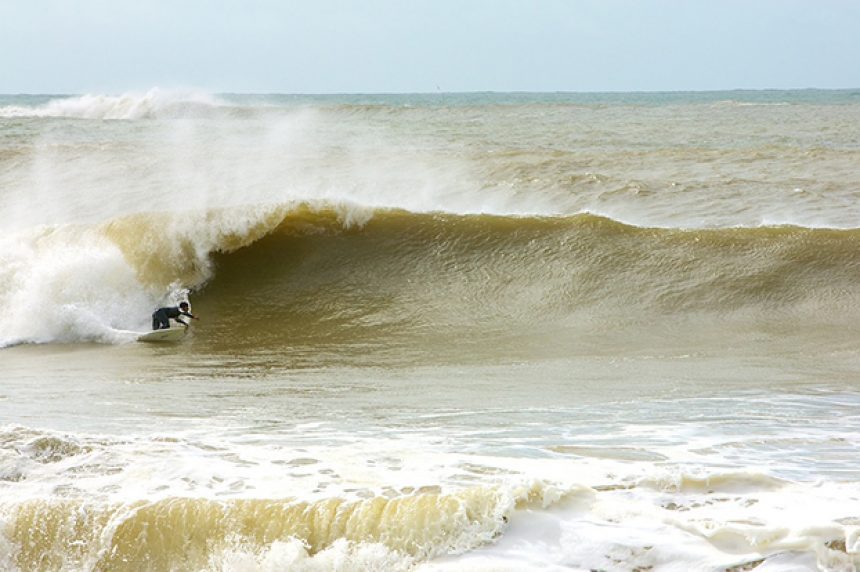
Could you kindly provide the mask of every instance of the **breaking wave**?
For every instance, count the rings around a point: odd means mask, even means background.
[[[255,564],[278,556],[325,565],[337,552],[348,556],[354,567],[369,556],[372,569],[386,563],[405,570],[419,560],[442,554],[458,554],[490,542],[501,534],[514,511],[530,505],[544,508],[560,499],[554,490],[537,486],[506,493],[499,489],[477,487],[450,494],[420,493],[394,498],[377,497],[351,501],[331,497],[320,501],[178,498],[111,505],[74,500],[34,500],[3,507],[2,515],[7,521],[3,540],[16,548],[11,559],[22,569],[114,569],[131,566],[152,569],[203,569],[226,559],[248,559]]]
[[[357,333],[438,334],[455,331],[490,336],[616,324],[705,315],[751,319],[783,319],[793,322],[850,319],[859,292],[855,278],[860,267],[860,231],[779,227],[683,230],[636,227],[592,214],[557,217],[462,215],[302,203],[176,213],[145,213],[118,218],[96,225],[64,225],[33,230],[6,240],[0,303],[16,334],[2,340],[7,345],[16,341],[123,341],[114,330],[143,328],[153,305],[177,300],[190,290],[195,301],[209,310],[217,310],[219,321],[208,326],[213,335],[221,328],[243,328],[242,335],[272,333],[288,324],[300,323],[323,339],[337,331]],[[47,318],[35,323],[28,317],[47,307]]]

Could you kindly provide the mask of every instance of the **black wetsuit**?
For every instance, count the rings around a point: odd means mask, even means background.
[[[167,329],[170,327],[169,320],[171,318],[182,324],[187,325],[187,323],[178,319],[181,316],[195,317],[191,313],[182,311],[179,307],[161,307],[152,314],[152,330]]]

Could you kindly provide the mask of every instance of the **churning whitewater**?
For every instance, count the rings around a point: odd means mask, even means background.
[[[142,95],[0,96],[0,546],[0,570],[526,570],[851,570],[860,564],[860,501],[857,325],[860,315],[860,170],[860,98],[852,91],[738,92],[650,94],[501,94],[346,96],[214,95],[153,90]],[[155,308],[186,299],[201,318],[181,343],[154,347],[136,342]]]

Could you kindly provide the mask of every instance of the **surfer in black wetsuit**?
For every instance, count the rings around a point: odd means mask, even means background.
[[[170,328],[169,319],[173,319],[188,328],[188,323],[180,319],[180,316],[187,316],[192,319],[200,319],[189,312],[189,306],[187,302],[181,302],[178,307],[163,307],[156,310],[152,315],[152,330],[165,329]]]

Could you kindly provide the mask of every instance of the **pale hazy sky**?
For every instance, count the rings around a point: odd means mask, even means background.
[[[860,0],[201,0],[0,0],[0,93],[114,93],[152,88],[196,88],[216,92],[336,93],[468,91],[622,91],[860,87]]]

